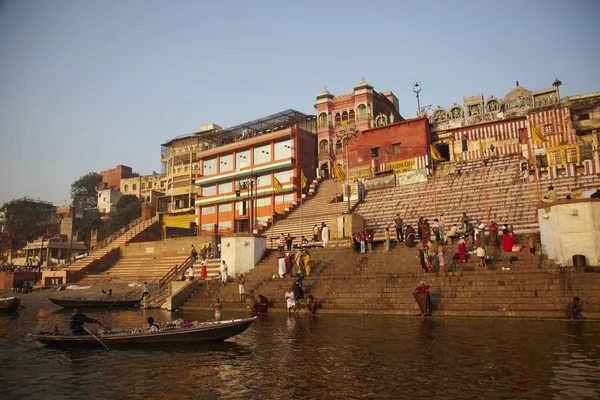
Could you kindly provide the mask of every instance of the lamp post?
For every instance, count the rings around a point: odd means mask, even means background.
[[[336,133],[336,137],[340,140],[342,140],[342,144],[343,146],[345,141],[346,150],[345,153],[346,175],[346,187],[349,187],[349,158],[348,143],[349,139],[355,137],[357,133],[356,128],[353,126],[347,129],[341,130]],[[349,215],[350,212],[350,193],[347,193],[347,207],[348,205],[347,211]]]
[[[256,181],[256,177],[254,177],[244,181],[237,181],[235,184],[235,191],[236,197],[240,197],[241,191],[244,190],[248,190],[249,218],[249,231],[251,234],[254,230],[254,189]]]
[[[420,115],[420,111],[421,111],[419,94],[421,90],[421,83],[419,82],[415,82],[413,86],[413,91],[416,95],[416,97],[418,105],[418,115]]]

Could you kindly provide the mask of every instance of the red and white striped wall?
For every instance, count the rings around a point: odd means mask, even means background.
[[[568,144],[573,144],[577,143],[576,131],[572,125],[570,110],[567,106],[550,110],[535,112],[527,115],[527,119],[529,127],[529,138],[531,138],[531,127],[534,126],[541,134],[549,139],[549,142],[539,143],[535,142],[534,148],[545,148]],[[548,134],[544,129],[548,125],[552,126],[552,133]]]

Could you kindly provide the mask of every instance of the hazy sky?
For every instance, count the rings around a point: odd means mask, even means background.
[[[518,82],[531,91],[547,87],[557,78],[561,79],[561,96],[600,91],[600,0],[458,1],[287,1],[21,0],[0,0],[0,203],[28,195],[61,204],[69,203],[71,183],[86,173],[126,164],[142,175],[160,171],[160,145],[171,138],[198,130],[201,124],[213,122],[225,128],[290,108],[313,114],[315,98],[325,85],[334,95],[350,92],[363,76],[378,91],[392,90],[400,100],[400,112],[405,118],[415,114],[417,106],[411,87],[416,80],[422,83],[421,104],[447,107],[475,93],[503,97]]]

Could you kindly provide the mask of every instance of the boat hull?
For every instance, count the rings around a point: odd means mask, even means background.
[[[251,318],[203,323],[200,327],[184,328],[132,334],[108,334],[96,337],[109,347],[125,347],[180,344],[195,344],[215,342],[219,342],[242,333],[255,321],[257,317]],[[32,335],[32,338],[48,346],[68,348],[77,347],[102,347],[101,343],[91,335],[81,335],[77,336],[65,335]]]
[[[109,299],[87,299],[79,298],[81,299],[69,298],[49,298],[49,300],[56,305],[66,308],[114,308],[133,307],[138,305],[142,299],[129,300]]]
[[[10,297],[6,298],[0,298],[0,311],[5,312],[12,312],[16,311],[19,308],[20,304],[20,299],[17,297]]]

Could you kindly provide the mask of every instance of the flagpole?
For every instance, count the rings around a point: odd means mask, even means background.
[[[274,233],[275,213],[275,187],[273,183],[272,194],[272,206],[271,235],[270,244],[271,242],[271,249],[273,249],[273,237]]]
[[[337,191],[338,179],[337,174],[334,166],[335,186],[335,191],[336,211],[336,231],[337,229],[336,236],[336,247],[339,247],[339,226],[338,228],[339,220],[339,213],[338,200]]]
[[[486,219],[489,224],[490,218],[490,213],[488,200],[487,189],[487,177],[486,164],[484,160],[484,153],[483,146],[480,139],[480,148],[482,167],[482,175],[483,183],[484,195],[486,210]]]

